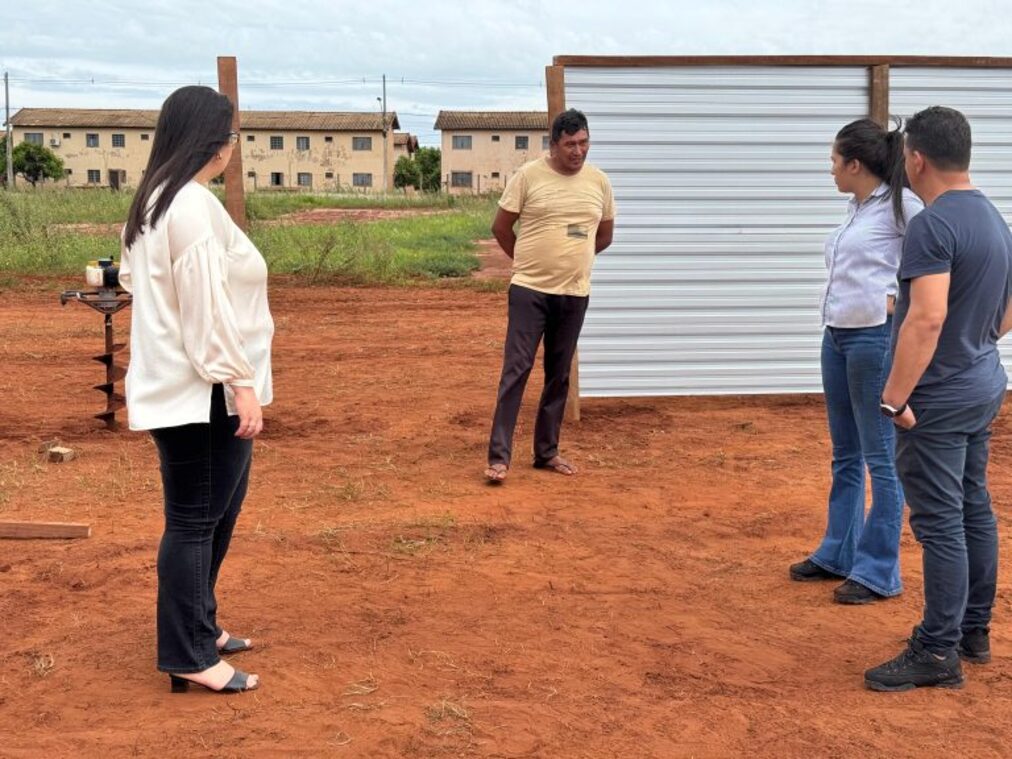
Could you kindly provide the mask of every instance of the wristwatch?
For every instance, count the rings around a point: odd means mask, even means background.
[[[905,402],[896,407],[891,406],[883,401],[880,401],[880,411],[886,416],[890,418],[894,418],[903,414],[909,405]]]

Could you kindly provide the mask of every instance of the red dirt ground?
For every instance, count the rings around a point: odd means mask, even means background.
[[[918,616],[922,591],[919,549],[904,529],[904,595],[869,607],[835,607],[830,584],[791,584],[785,568],[812,547],[823,527],[830,452],[820,398],[586,400],[583,421],[564,428],[564,450],[583,470],[572,480],[526,467],[533,411],[525,405],[518,437],[516,465],[504,487],[487,487],[480,477],[504,334],[504,296],[465,289],[311,289],[275,282],[276,400],[256,449],[252,487],[220,583],[221,619],[232,633],[253,636],[259,649],[239,655],[236,663],[264,679],[256,693],[172,695],[154,665],[155,554],[160,532],[160,488],[153,446],[145,434],[101,432],[89,417],[98,407],[100,366],[88,359],[100,346],[100,317],[79,304],[59,308],[55,293],[68,283],[33,281],[4,291],[0,304],[0,519],[88,521],[94,536],[74,541],[0,541],[0,756],[620,757],[1005,756],[1012,725],[1012,569],[1001,569],[991,665],[968,666],[965,690],[878,694],[862,689],[862,670],[895,654]],[[1009,422],[998,423],[991,468],[1006,557],[1012,477]],[[68,464],[41,463],[36,446],[57,437],[80,454]]]

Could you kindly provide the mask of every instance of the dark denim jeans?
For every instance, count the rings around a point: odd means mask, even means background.
[[[897,468],[909,502],[911,529],[923,548],[924,610],[916,635],[928,650],[944,655],[956,647],[964,630],[989,627],[996,589],[998,554],[997,527],[986,479],[991,427],[1004,399],[1004,392],[987,404],[958,408],[914,408],[918,423],[910,430],[898,430]]]
[[[222,634],[216,620],[215,584],[246,492],[251,461],[252,441],[235,438],[239,417],[227,415],[222,385],[215,385],[212,393],[210,422],[151,430],[159,453],[164,495],[165,528],[158,554],[158,593],[157,604],[158,668],[164,672],[189,673],[201,671],[219,662],[215,641]]]
[[[897,476],[894,457],[895,434],[894,424],[880,412],[881,393],[891,367],[891,317],[881,326],[851,329],[829,327],[825,328],[821,357],[822,375],[833,453],[833,477],[829,498],[827,528],[821,544],[810,558],[814,563],[827,570],[849,578],[883,596],[898,595],[902,590],[899,566],[899,545],[902,521],[903,495]],[[865,465],[871,476],[872,504],[865,517]]]

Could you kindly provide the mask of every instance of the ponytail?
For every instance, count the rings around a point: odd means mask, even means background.
[[[909,186],[909,181],[905,171],[904,150],[904,142],[901,120],[894,116],[894,121],[896,128],[886,133],[887,160],[886,165],[888,175],[886,179],[888,183],[890,196],[894,217],[898,226],[902,228],[906,225],[903,208],[903,189]]]
[[[841,129],[835,140],[836,149],[845,161],[857,160],[870,172],[887,185],[894,216],[898,226],[903,227],[906,223],[903,211],[903,188],[909,186],[905,171],[901,122],[896,116],[892,118],[896,128],[889,132],[872,119],[862,119],[852,122]]]

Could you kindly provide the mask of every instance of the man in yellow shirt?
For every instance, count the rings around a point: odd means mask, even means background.
[[[587,120],[581,112],[572,109],[559,115],[552,124],[549,155],[524,165],[507,183],[491,230],[514,266],[508,300],[508,323],[502,371],[489,445],[487,479],[494,484],[504,481],[511,462],[513,434],[525,386],[543,337],[545,382],[538,409],[534,434],[534,466],[567,475],[576,474],[576,468],[558,454],[558,442],[568,393],[570,369],[589,299],[590,275],[596,254],[608,247],[612,241],[615,211],[611,185],[605,173],[585,162],[590,142]],[[519,235],[513,230],[519,220]]]

